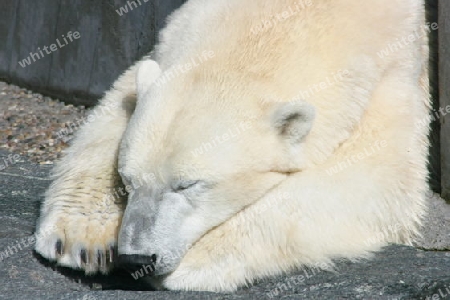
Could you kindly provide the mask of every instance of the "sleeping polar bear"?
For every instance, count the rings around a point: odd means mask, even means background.
[[[119,263],[129,270],[145,269],[152,286],[175,290],[230,291],[261,278],[316,264],[329,266],[335,258],[355,259],[365,257],[390,242],[410,244],[416,236],[425,211],[428,116],[429,105],[427,68],[428,52],[423,0],[375,0],[371,2],[356,0],[245,0],[190,0],[171,16],[155,51],[125,72],[92,113],[62,160],[54,169],[54,181],[47,193],[38,224],[36,252],[64,266],[83,269],[86,273],[107,272]]]

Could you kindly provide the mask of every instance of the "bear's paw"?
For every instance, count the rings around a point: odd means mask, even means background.
[[[72,268],[84,270],[86,274],[92,274],[99,271],[105,274],[109,272],[113,267],[117,256],[117,237],[123,210],[120,203],[103,199],[99,201],[92,200],[88,201],[82,201],[74,197],[74,199],[67,199],[63,201],[58,201],[50,206],[47,212],[41,216],[38,229],[36,233],[36,251],[44,257],[52,261],[56,261],[60,265]]]

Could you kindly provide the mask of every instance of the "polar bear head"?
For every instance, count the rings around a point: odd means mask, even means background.
[[[163,75],[155,61],[148,60],[142,62],[137,73],[137,89],[138,99],[135,111],[124,134],[119,153],[119,171],[125,184],[133,187],[130,192],[119,235],[119,253],[121,261],[138,267],[144,264],[153,264],[155,275],[167,274],[175,269],[190,246],[209,230],[223,222],[247,206],[258,200],[294,172],[301,171],[307,162],[301,151],[313,124],[314,112],[312,106],[304,102],[288,103],[264,101],[264,88],[253,82],[232,74],[226,75],[215,74],[201,69],[179,76],[162,85],[156,80]]]

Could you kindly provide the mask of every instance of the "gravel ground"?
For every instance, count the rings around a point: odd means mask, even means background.
[[[86,115],[87,111],[83,106],[79,107],[75,107],[72,105],[67,105],[60,101],[52,99],[16,86],[0,82],[0,148],[5,149],[41,164],[51,164],[61,156],[61,151],[68,146],[68,142],[78,127],[78,123]]]

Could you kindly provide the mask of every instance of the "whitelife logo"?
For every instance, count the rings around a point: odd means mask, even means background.
[[[80,32],[76,31],[72,33],[72,31],[67,32],[67,37],[64,35],[62,35],[62,40],[64,43],[61,42],[59,37],[56,39],[56,43],[54,43],[49,46],[45,46],[41,49],[39,46],[36,51],[37,52],[30,52],[30,55],[21,61],[18,62],[21,67],[24,68],[27,66],[32,64],[32,62],[35,62],[40,59],[58,50],[59,49],[64,47],[75,40],[79,39],[81,37]]]

